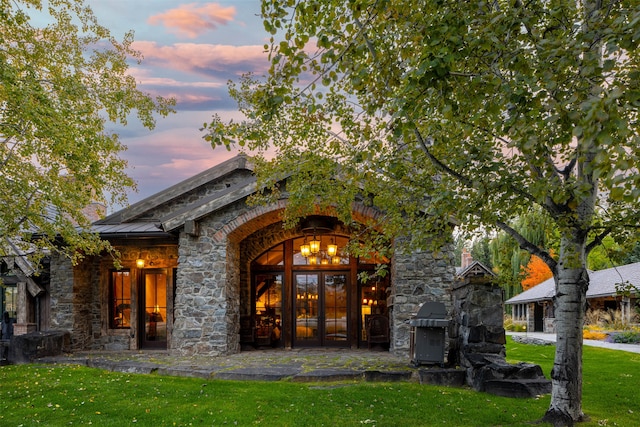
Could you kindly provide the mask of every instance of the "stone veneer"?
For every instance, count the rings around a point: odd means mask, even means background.
[[[239,279],[239,246],[226,241],[217,241],[213,237],[224,224],[236,217],[238,212],[231,209],[226,209],[218,215],[209,216],[199,222],[199,235],[194,237],[181,232],[179,242],[179,252],[174,311],[175,319],[171,347],[174,353],[182,355],[206,355],[215,356],[239,351],[239,321],[240,293],[238,285]]]
[[[455,272],[451,248],[447,246],[438,252],[425,251],[416,251],[410,254],[396,254],[393,259],[391,265],[392,300],[390,304],[391,344],[391,351],[399,355],[409,355],[411,337],[410,332],[409,320],[414,317],[423,303],[429,301],[435,301],[444,303],[448,313],[452,312],[452,303],[451,288],[453,284]]]
[[[123,267],[131,269],[134,282],[138,274],[134,260],[141,255],[148,260],[156,260],[154,268],[175,269],[175,293],[167,306],[174,318],[167,319],[169,350],[178,355],[205,355],[214,356],[239,352],[239,316],[248,314],[251,299],[250,261],[269,247],[300,235],[299,232],[281,229],[281,214],[286,205],[285,199],[268,206],[250,206],[242,199],[233,201],[197,219],[197,231],[189,235],[183,228],[173,246],[145,247],[146,241],[132,238],[117,244],[122,256]],[[134,350],[138,348],[137,323],[132,317],[132,329],[108,329],[108,297],[109,271],[113,266],[110,256],[90,258],[74,268],[67,259],[54,255],[51,265],[51,302],[49,328],[72,331],[72,349]],[[451,247],[445,247],[439,252],[424,251],[395,255],[391,263],[390,297],[391,351],[409,356],[410,332],[408,321],[425,301],[442,301],[451,313],[452,306],[450,290],[453,284],[454,270]],[[213,198],[235,184],[241,183],[252,174],[249,170],[224,176],[156,207],[134,220],[157,221],[199,200]],[[363,223],[381,213],[372,207],[354,203],[353,220]],[[348,235],[350,230],[344,227],[339,234]],[[132,291],[132,305],[135,301],[137,291]],[[332,212],[315,212],[328,215]]]
[[[113,260],[110,256],[102,257],[88,257],[77,266],[73,266],[68,258],[54,253],[51,262],[49,324],[49,329],[71,331],[71,350],[137,350],[136,323],[132,318],[132,329],[108,329],[108,292],[109,270],[114,269]],[[148,260],[156,260],[155,268],[176,268],[177,249],[171,246],[151,247],[137,247],[119,247],[121,255],[120,260],[124,268],[129,268],[132,273],[132,283],[136,283],[135,260],[141,255]],[[132,303],[135,303],[137,290],[132,288]]]

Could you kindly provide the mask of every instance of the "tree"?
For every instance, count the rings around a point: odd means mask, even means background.
[[[546,263],[540,258],[535,255],[532,255],[529,262],[524,270],[525,270],[526,277],[522,281],[522,287],[525,291],[535,286],[552,277],[553,274]]]
[[[0,254],[29,253],[35,257],[42,249],[55,250],[54,240],[59,236],[64,240],[66,253],[74,258],[109,247],[95,235],[85,232],[89,223],[82,210],[93,202],[112,203],[126,201],[126,191],[135,184],[124,172],[127,163],[117,155],[125,148],[116,135],[106,131],[106,121],[126,123],[133,110],[137,110],[137,118],[148,128],[155,126],[154,111],[164,115],[170,112],[173,101],[161,98],[153,99],[136,89],[135,79],[127,73],[129,59],[140,60],[140,54],[131,48],[132,33],[127,34],[121,43],[113,38],[108,30],[99,24],[90,8],[84,6],[81,0],[50,0],[44,4],[41,0],[0,0],[0,205]],[[29,13],[48,18],[49,24],[39,27],[32,23]]]
[[[520,248],[543,259],[556,279],[557,348],[552,373],[553,395],[544,419],[558,425],[570,425],[582,419],[582,327],[588,282],[586,256],[608,233],[617,239],[639,223],[637,204],[640,193],[638,115],[640,104],[640,5],[635,1],[505,1],[479,2],[399,0],[335,0],[300,2],[293,0],[263,0],[262,7],[265,28],[273,35],[267,46],[273,66],[266,77],[249,76],[229,88],[247,117],[245,121],[224,123],[217,118],[205,127],[206,137],[214,146],[238,143],[253,149],[273,149],[277,158],[258,162],[258,177],[267,197],[278,197],[278,182],[290,172],[286,188],[289,198],[288,220],[312,211],[333,206],[344,220],[349,220],[349,204],[357,198],[385,209],[381,232],[405,237],[408,244],[420,245],[447,229],[451,216],[467,228],[496,227],[515,239]],[[509,220],[539,208],[559,232],[558,261],[509,225]]]
[[[475,239],[473,242],[471,250],[471,254],[473,259],[479,261],[489,269],[493,269],[493,261],[491,257],[490,243],[490,239],[487,237],[483,237],[485,238]]]

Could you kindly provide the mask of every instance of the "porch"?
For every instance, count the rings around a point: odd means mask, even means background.
[[[452,386],[464,386],[465,370],[457,368],[444,369],[436,365],[411,366],[409,359],[389,352],[358,349],[330,348],[300,348],[298,349],[269,349],[249,351],[218,357],[196,356],[175,356],[166,351],[79,352],[72,354],[38,359],[36,363],[73,364],[120,372],[205,378],[209,379],[311,382],[357,381],[383,381],[388,382],[405,381]]]

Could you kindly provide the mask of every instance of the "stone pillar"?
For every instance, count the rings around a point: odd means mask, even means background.
[[[409,254],[396,254],[391,264],[392,292],[390,304],[391,351],[402,356],[410,357],[410,329],[409,320],[415,316],[421,304],[428,301],[443,302],[449,314],[452,307],[451,291],[455,270],[452,260],[452,252],[445,246],[440,252],[420,251],[415,251]]]
[[[17,321],[13,326],[15,336],[22,335],[32,332],[36,332],[37,326],[34,322],[30,322],[33,316],[33,311],[29,299],[26,282],[18,282],[17,287]]]
[[[179,250],[179,267],[176,282],[175,303],[174,308],[175,320],[171,337],[171,352],[181,355],[203,355],[216,356],[239,351],[238,319],[239,295],[237,289],[232,289],[233,283],[229,280],[227,262],[227,242],[218,242],[209,237],[211,226],[204,221],[200,225],[201,235],[196,238],[181,232]],[[237,277],[237,266],[231,273]],[[230,259],[234,261],[237,255],[230,254]]]
[[[490,278],[470,278],[462,282],[458,282],[454,288],[454,307],[453,326],[450,334],[457,342],[459,365],[466,369],[471,368],[477,355],[494,355],[505,358],[506,352],[506,343],[503,319],[503,305],[502,288],[492,283]]]

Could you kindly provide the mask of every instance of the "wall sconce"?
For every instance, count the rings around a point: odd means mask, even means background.
[[[145,264],[145,260],[143,258],[139,257],[136,261],[136,266],[139,268],[144,268]]]

